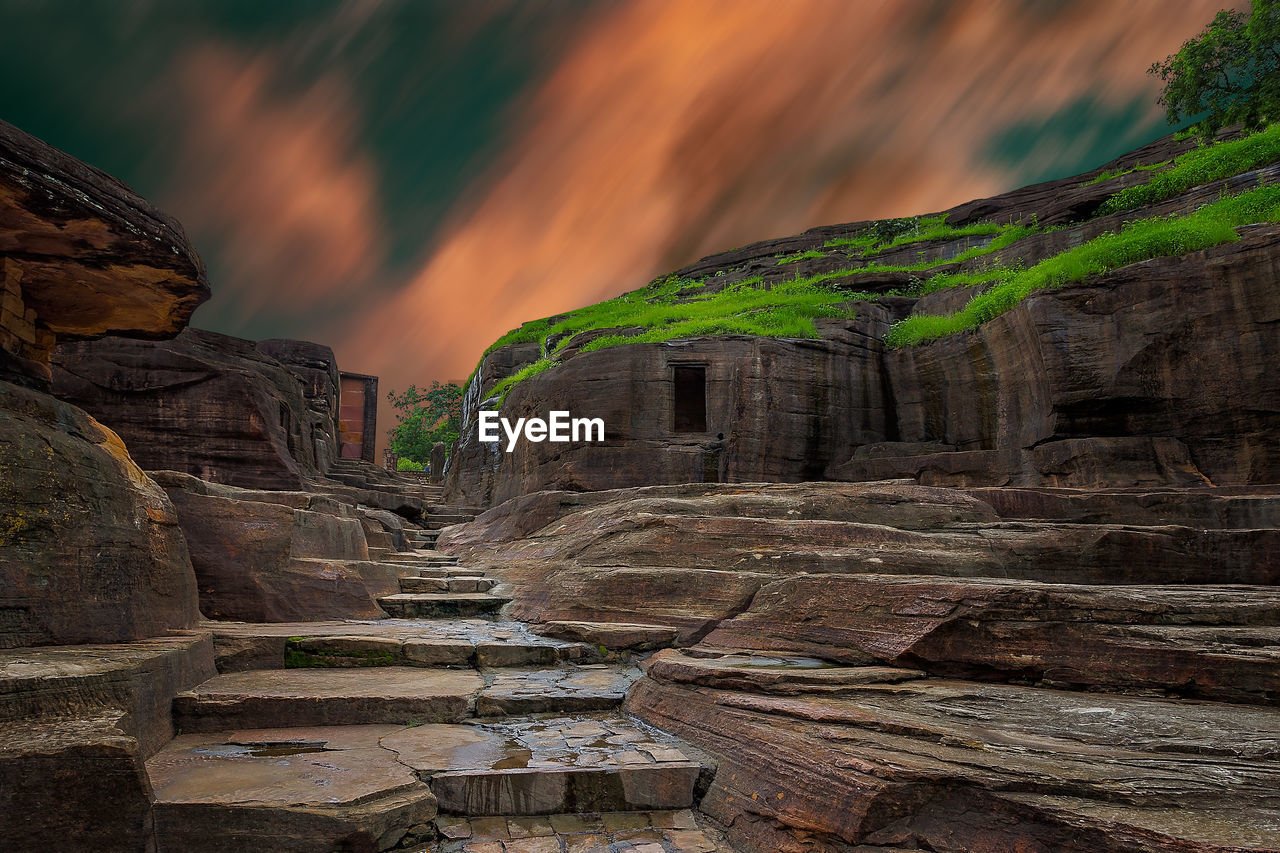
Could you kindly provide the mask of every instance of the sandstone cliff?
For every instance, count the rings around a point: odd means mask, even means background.
[[[1101,202],[1150,174],[1142,170],[1095,182],[1094,178],[1185,152],[1188,144],[1164,139],[1090,173],[963,205],[943,213],[949,231],[966,236],[888,241],[868,257],[847,247],[901,223],[858,223],[827,227],[707,258],[676,273],[691,283],[677,298],[686,300],[737,286],[771,288],[801,278],[850,292],[849,317],[816,320],[816,339],[715,335],[589,349],[598,331],[500,347],[485,357],[468,391],[465,426],[446,475],[448,496],[482,506],[545,488],[589,490],[668,483],[838,480],[856,481],[905,476],[934,485],[1127,486],[1280,482],[1280,380],[1270,366],[1280,346],[1280,288],[1275,287],[1279,226],[1262,224],[1241,228],[1239,241],[1130,265],[1068,286],[1041,290],[978,328],[925,344],[892,348],[883,341],[891,325],[909,315],[947,315],[993,284],[929,289],[940,277],[1032,266],[1147,217],[1187,215],[1221,196],[1269,181],[1278,168],[1271,165],[1195,188],[1146,208],[1093,217]],[[507,417],[541,416],[554,407],[606,421],[606,442],[597,445],[520,442],[511,454],[477,440],[476,411],[499,406],[494,387],[544,356],[551,366],[513,385],[500,406]],[[706,419],[694,429],[679,428],[673,374],[682,365],[701,371]],[[970,237],[964,229],[977,223],[995,231]]]
[[[209,292],[201,262],[178,224],[153,208],[123,184],[0,121],[0,279],[4,284],[0,313],[0,600],[0,647],[53,643],[117,642],[151,636],[191,625],[198,616],[192,567],[169,497],[137,467],[119,437],[78,408],[48,396],[50,352],[58,342],[89,339],[113,333],[161,339],[178,333]]]

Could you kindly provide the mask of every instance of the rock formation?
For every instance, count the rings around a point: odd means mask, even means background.
[[[154,342],[114,338],[59,347],[54,356],[54,390],[60,397],[80,405],[118,432],[147,470],[176,470],[208,480],[246,488],[298,490],[306,479],[323,476],[336,456],[336,418],[339,396],[337,367],[329,348],[297,341],[267,341],[262,344],[189,328],[173,340]]]
[[[504,346],[487,355],[465,396],[464,429],[447,471],[446,496],[463,503],[489,505],[542,489],[590,490],[688,482],[863,481],[903,477],[934,485],[1129,486],[1272,483],[1280,481],[1280,379],[1269,366],[1280,346],[1280,290],[1274,285],[1280,226],[1262,225],[1244,228],[1240,242],[1129,266],[1072,286],[1038,292],[976,330],[918,346],[890,350],[881,342],[889,325],[910,314],[954,312],[975,289],[950,288],[915,298],[891,295],[857,301],[853,320],[819,319],[817,340],[719,336],[581,350],[597,330],[579,335],[556,357],[560,363],[515,385],[500,406],[505,417],[542,416],[554,407],[606,422],[603,444],[518,443],[513,451],[478,441],[477,411],[498,406],[493,387],[542,355],[537,342]],[[1101,201],[1138,177],[1091,183],[1101,170],[946,211],[948,224],[1016,218],[1061,226],[1031,234],[996,252],[956,264],[941,263],[972,247],[970,238],[911,243],[860,262],[825,244],[868,223],[826,227],[704,259],[677,272],[715,290],[761,275],[764,285],[874,262],[880,266],[940,262],[922,275],[978,269],[991,262],[1034,264],[1140,217],[1186,213],[1230,190],[1273,179],[1277,165],[1202,187],[1148,209],[1084,220]],[[680,426],[674,371],[693,366],[702,387],[703,423]],[[906,288],[913,272],[856,275],[841,286],[856,292]],[[1165,159],[1181,144],[1163,140],[1105,166],[1112,171]],[[782,252],[813,252],[822,256],[780,265]]]
[[[911,850],[1162,851],[1278,851],[1280,699],[1280,383],[1271,365],[1280,349],[1280,226],[1247,223],[1232,243],[1121,267],[1065,287],[1043,289],[970,331],[895,350],[882,343],[888,326],[906,316],[956,312],[982,285],[901,297],[914,277],[977,270],[982,263],[1033,264],[1141,218],[1182,214],[1280,175],[1277,164],[1193,189],[1146,209],[1095,217],[1106,197],[1147,178],[1124,170],[1168,159],[1182,144],[1166,139],[1097,171],[949,210],[948,224],[1037,219],[1060,227],[1027,232],[994,253],[972,256],[970,238],[915,242],[874,255],[882,267],[838,285],[860,293],[855,318],[818,320],[818,338],[705,337],[584,350],[583,343],[612,329],[582,332],[499,400],[493,388],[564,343],[559,339],[499,346],[484,359],[467,392],[464,431],[447,468],[447,493],[491,508],[472,522],[444,530],[437,547],[505,582],[513,613],[547,636],[596,643],[614,658],[657,651],[628,695],[627,710],[706,752],[718,767],[699,805],[743,852],[779,853]],[[828,243],[896,223],[854,223],[723,253],[679,271],[703,289],[840,271],[855,257]],[[510,419],[560,409],[607,422],[603,444],[518,443],[512,452],[476,440],[476,411],[499,406]]]
[[[133,462],[120,438],[81,410],[47,395],[50,351],[57,342],[98,337],[113,332],[154,337],[175,335],[209,293],[202,264],[177,224],[134,195],[126,186],[0,121],[0,271],[4,286],[0,328],[0,615],[0,647],[50,643],[120,642],[191,625],[198,615],[190,563],[170,500]]]
[[[152,793],[143,761],[172,737],[171,697],[214,673],[210,638],[180,631],[195,626],[198,616],[195,577],[174,508],[166,495],[134,462],[119,437],[82,410],[48,395],[50,350],[58,343],[117,333],[160,339],[176,334],[209,293],[200,261],[176,223],[133,194],[128,187],[0,121],[0,461],[0,846],[8,850],[142,850],[151,826]]]
[[[4,285],[0,330],[0,347],[4,352],[0,378],[27,381],[33,376],[47,381],[49,352],[56,343],[115,334],[151,338],[171,337],[184,327],[195,308],[210,296],[202,262],[190,246],[180,225],[137,196],[125,184],[0,121],[0,264]]]

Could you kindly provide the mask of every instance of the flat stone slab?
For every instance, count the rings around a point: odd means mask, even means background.
[[[412,569],[418,577],[429,578],[486,578],[485,574],[481,569],[452,566],[415,566]]]
[[[399,579],[399,585],[402,592],[407,593],[467,593],[488,592],[497,584],[493,579],[477,576],[419,577],[403,577]]]
[[[656,808],[683,808],[692,804],[694,788],[702,766],[700,757],[675,739],[641,723],[615,714],[514,720],[458,726],[440,725],[404,729],[383,739],[383,745],[399,752],[400,760],[416,769],[430,784],[442,811],[466,815],[545,814],[567,811],[630,810]]]
[[[454,722],[471,715],[475,698],[484,684],[477,673],[469,671],[388,667],[373,669],[316,669],[260,670],[223,674],[174,697],[175,724],[184,733],[249,728],[424,722]]]
[[[659,651],[645,662],[645,671],[657,678],[674,683],[698,684],[716,688],[786,695],[805,694],[841,694],[867,684],[892,684],[924,678],[926,674],[918,670],[884,666],[838,666],[815,658],[741,654],[719,655],[715,657],[695,657],[674,649]]]
[[[556,814],[535,817],[503,816],[470,819],[446,816],[439,817],[433,822],[444,841],[429,849],[434,853],[607,853],[622,851],[628,853],[735,853],[720,831],[700,825],[693,811],[684,809],[614,813]],[[426,853],[428,848],[415,848],[411,853]]]
[[[792,838],[808,838],[816,814],[841,837],[908,838],[922,849],[1015,849],[1022,839],[1027,849],[1072,849],[1083,838],[1105,838],[1109,850],[1280,850],[1280,714],[1275,708],[1124,696],[929,678],[890,684],[867,684],[840,695],[769,695],[647,679],[629,695],[628,709],[721,758],[713,790],[703,802],[719,820],[731,820],[745,800],[762,838],[774,838],[779,848]],[[907,815],[882,837],[875,808]],[[921,787],[948,793],[918,816]]]
[[[530,631],[524,623],[469,619],[451,620],[381,620],[298,623],[211,623],[219,669],[223,671],[281,668],[289,661],[299,666],[516,666],[545,665],[598,658],[598,651],[588,645],[545,638]]]
[[[557,620],[533,626],[533,630],[543,635],[560,639],[579,641],[615,650],[647,651],[664,647],[674,643],[679,633],[679,628],[665,626],[622,623],[570,621]]]
[[[395,843],[436,814],[435,798],[416,773],[379,745],[379,739],[400,729],[396,726],[363,726],[250,730],[179,736],[145,764],[156,799],[156,830],[161,850],[224,851],[242,843],[244,850],[303,851],[332,848],[354,837],[364,837],[377,849],[386,849],[379,841]]]
[[[378,598],[379,605],[391,615],[404,618],[464,618],[484,614],[494,614],[511,601],[509,597],[485,593],[402,593]]]
[[[567,713],[606,710],[620,706],[630,686],[641,674],[640,669],[630,665],[593,664],[561,668],[535,670],[529,669],[491,670],[484,672],[487,684],[477,700],[476,714],[481,717],[521,715],[539,713]]]

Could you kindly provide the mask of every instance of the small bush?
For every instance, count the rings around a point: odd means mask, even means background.
[[[411,459],[401,458],[397,462],[397,471],[421,472],[425,470],[424,464],[415,461]]]

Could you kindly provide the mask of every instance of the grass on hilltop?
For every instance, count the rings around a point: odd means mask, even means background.
[[[1122,170],[1112,170],[1104,171],[1094,178],[1081,184],[1082,187],[1094,185],[1107,182],[1123,176],[1140,172],[1157,171],[1166,167],[1172,162],[1169,158],[1165,160],[1151,164],[1138,164],[1131,168]]]
[[[1245,224],[1280,221],[1280,186],[1271,185],[1223,198],[1185,216],[1146,219],[1126,224],[1119,233],[1109,233],[1022,270],[1003,272],[994,286],[969,301],[959,312],[947,315],[915,315],[893,325],[886,336],[885,343],[895,347],[918,344],[974,328],[1012,309],[1026,296],[1041,289],[1059,287],[1138,262],[1164,256],[1176,256],[1237,240],[1236,228]],[[935,289],[947,282],[936,282]]]
[[[1178,156],[1168,168],[1155,172],[1148,182],[1119,191],[1106,200],[1099,208],[1099,216],[1152,205],[1177,196],[1195,187],[1244,173],[1280,161],[1280,123],[1266,129],[1236,140],[1215,143],[1199,147]]]
[[[879,221],[853,236],[829,240],[824,245],[829,248],[844,247],[852,249],[850,256],[870,257],[901,246],[920,242],[957,239],[965,237],[999,235],[1013,228],[1022,226],[1013,223],[1003,224],[987,221],[961,226],[951,226],[946,223],[946,214],[934,216]]]
[[[781,283],[764,289],[759,275],[713,293],[702,293],[702,282],[669,276],[631,293],[573,311],[551,322],[551,318],[528,323],[500,338],[489,350],[518,342],[541,341],[543,357],[495,385],[495,391],[504,397],[517,384],[558,364],[556,357],[576,335],[589,330],[638,327],[644,331],[632,336],[618,334],[601,336],[582,347],[585,352],[623,344],[655,342],[692,337],[735,334],[767,337],[818,338],[814,319],[829,317],[847,317],[853,314],[846,304],[859,296],[821,286],[823,275]],[[556,344],[548,349],[548,341],[554,337]]]

